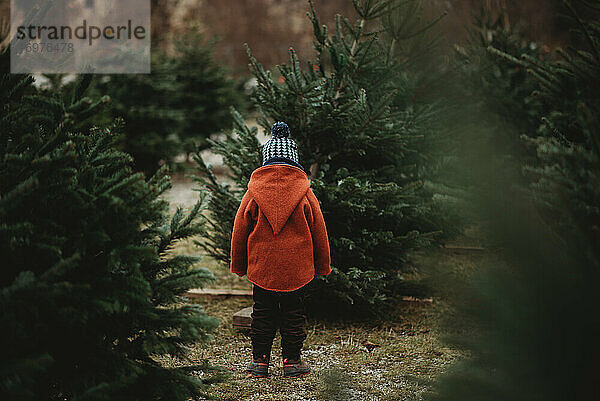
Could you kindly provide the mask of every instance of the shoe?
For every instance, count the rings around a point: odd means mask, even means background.
[[[294,360],[285,358],[283,364],[284,377],[300,377],[306,375],[310,373],[310,369],[309,364],[305,361],[301,359]]]
[[[265,354],[262,358],[255,358],[247,365],[246,372],[251,377],[259,378],[264,377],[268,377],[269,375],[268,371],[269,363],[269,358],[267,358]]]

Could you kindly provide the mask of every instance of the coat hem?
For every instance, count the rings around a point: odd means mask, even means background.
[[[231,268],[230,266],[230,272],[238,275],[242,274],[240,275],[246,275],[247,273],[247,271],[245,270],[238,270],[234,268]]]
[[[315,277],[316,276],[312,276],[308,281],[297,287],[295,287],[291,289],[275,289],[269,288],[258,283],[248,278],[247,279],[253,284],[263,289],[271,291],[282,292],[289,292],[297,290],[303,287],[311,282]]]
[[[329,267],[330,268],[317,270],[316,271],[315,275],[319,275],[324,276],[329,275],[332,271],[333,270]]]

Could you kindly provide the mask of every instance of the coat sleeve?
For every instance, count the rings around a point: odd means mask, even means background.
[[[311,208],[312,219],[310,227],[313,243],[313,249],[315,269],[315,273],[319,275],[327,275],[331,272],[330,261],[330,251],[327,231],[323,215],[318,200],[310,188],[307,193],[307,197]]]
[[[237,211],[234,222],[233,230],[231,238],[231,246],[230,257],[231,261],[230,266],[230,271],[241,276],[245,275],[247,272],[247,262],[248,248],[247,250],[248,237],[253,228],[253,223],[252,214],[249,206],[252,199],[248,191],[246,192]]]

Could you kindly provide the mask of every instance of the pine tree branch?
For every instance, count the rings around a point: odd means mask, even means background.
[[[352,61],[355,55],[356,49],[360,40],[365,23],[365,19],[360,19],[359,28],[356,33],[354,37],[353,43],[350,50],[350,58]],[[336,101],[340,97],[344,82],[344,77],[341,77],[340,81],[336,90],[333,100]]]
[[[566,0],[563,0],[563,4],[567,7],[577,22],[583,33],[587,41],[591,48],[594,52],[594,56],[597,63],[600,63],[600,51],[595,41],[590,32],[586,23],[582,20],[570,1]]]

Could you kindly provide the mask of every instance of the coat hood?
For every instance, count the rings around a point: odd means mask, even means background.
[[[264,214],[270,225],[275,235],[279,233],[296,207],[306,194],[310,186],[308,179],[304,171],[299,168],[287,165],[279,164],[274,164],[261,167],[255,170],[252,174],[248,185],[248,189],[263,215]]]

